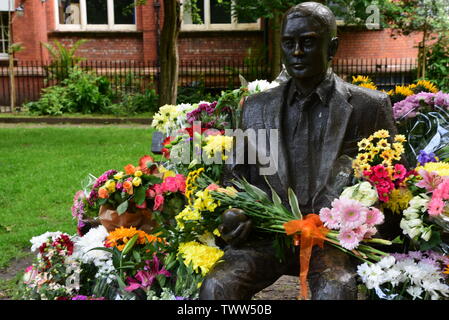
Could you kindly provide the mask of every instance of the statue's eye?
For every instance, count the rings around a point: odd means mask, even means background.
[[[310,37],[307,38],[306,37],[303,41],[303,43],[305,46],[309,46],[313,45],[314,41],[314,39]]]
[[[283,43],[286,48],[293,48],[294,46],[294,41],[292,40],[284,40]]]

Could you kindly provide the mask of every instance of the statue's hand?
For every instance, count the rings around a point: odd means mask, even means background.
[[[252,223],[249,217],[245,215],[243,210],[234,208],[224,211],[222,218],[222,224],[218,228],[221,234],[221,236],[227,243],[233,247],[236,247],[242,244],[246,241],[251,230]]]

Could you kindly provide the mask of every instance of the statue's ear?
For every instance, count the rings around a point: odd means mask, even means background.
[[[339,40],[337,37],[333,37],[330,41],[329,50],[328,55],[329,53],[329,60],[332,60],[335,56],[338,48]]]

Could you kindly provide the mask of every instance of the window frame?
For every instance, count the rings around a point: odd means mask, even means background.
[[[108,31],[112,32],[117,31],[137,31],[137,19],[136,8],[134,8],[135,12],[134,14],[135,20],[135,24],[115,24],[114,9],[114,0],[107,0],[107,8],[108,24],[87,24],[87,12],[86,1],[90,0],[79,0],[80,6],[80,24],[60,24],[59,17],[59,0],[54,0],[55,24],[55,30],[58,31],[78,32],[79,31]]]
[[[0,11],[0,15],[5,15],[5,19],[1,18],[0,18],[3,23],[0,24],[0,38],[1,42],[0,47],[0,60],[5,60],[9,58],[8,50],[9,44],[9,31],[10,33],[9,26],[10,28],[9,23],[8,12],[6,11]],[[6,43],[6,46],[5,51],[3,51],[3,43]],[[4,34],[4,29],[8,30],[5,34],[6,38],[3,38]]]
[[[214,0],[204,0],[204,20],[202,24],[186,24],[182,20],[181,27],[181,32],[188,31],[249,31],[251,30],[260,31],[261,29],[260,17],[256,22],[250,23],[238,23],[237,18],[234,14],[234,10],[232,6],[231,11],[231,23],[221,24],[213,24],[210,22],[211,16],[210,1]],[[181,4],[181,13],[181,17],[184,17],[184,8]],[[183,1],[181,0],[182,5]]]

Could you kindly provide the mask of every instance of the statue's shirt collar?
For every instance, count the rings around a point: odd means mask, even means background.
[[[332,90],[334,83],[333,71],[329,68],[324,79],[320,83],[315,89],[306,96],[301,93],[301,92],[297,90],[293,80],[290,81],[287,100],[289,105],[295,105],[295,101],[297,100],[301,101],[310,100],[316,97],[322,102],[324,106],[327,106],[326,102],[329,94]]]

